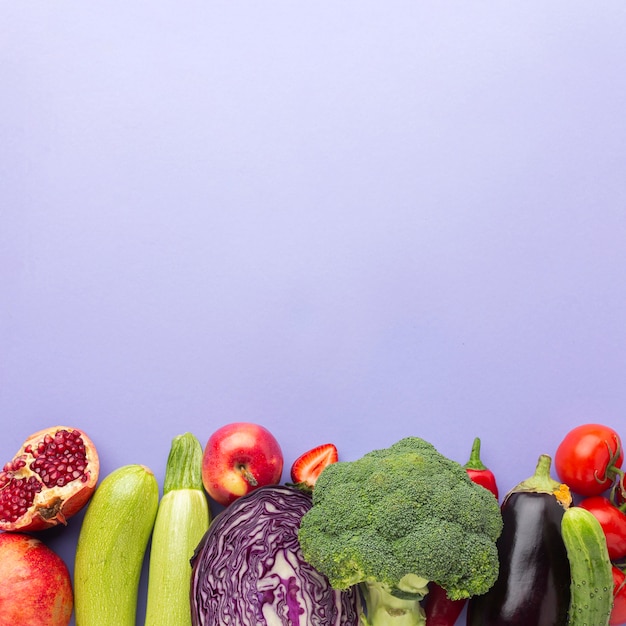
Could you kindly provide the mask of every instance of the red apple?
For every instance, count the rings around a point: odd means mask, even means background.
[[[264,426],[246,422],[235,422],[222,427],[211,435],[204,450],[202,468],[202,477],[204,486],[210,497],[220,504],[226,506],[242,496],[261,486],[278,484],[281,479],[283,467],[283,455],[278,441]]]

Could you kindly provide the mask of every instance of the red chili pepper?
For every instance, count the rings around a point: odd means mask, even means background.
[[[429,590],[424,602],[424,609],[428,626],[454,626],[464,607],[467,601],[466,599],[456,600],[450,600],[447,596],[446,590],[435,583],[430,583]]]
[[[469,460],[464,466],[468,474],[472,481],[486,488],[493,493],[496,498],[498,498],[498,488],[494,474],[484,465],[480,458],[480,439],[476,437],[473,443]]]
[[[435,583],[430,583],[429,590],[424,602],[427,626],[454,626],[468,600],[450,600],[445,590]],[[472,481],[488,489],[498,499],[498,491],[495,476],[482,462],[480,458],[480,440],[477,436],[473,443],[469,460],[463,467]]]

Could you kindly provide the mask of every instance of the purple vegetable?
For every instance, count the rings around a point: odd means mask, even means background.
[[[192,559],[193,568],[191,590],[192,622],[194,626],[355,626],[359,624],[360,601],[355,589],[343,592],[332,589],[324,576],[303,560],[297,536],[300,519],[311,507],[311,496],[290,486],[271,486],[259,488],[238,499],[215,518]]]

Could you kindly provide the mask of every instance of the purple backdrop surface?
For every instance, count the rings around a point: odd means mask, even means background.
[[[626,291],[623,285],[626,267],[626,13],[621,3],[554,2],[549,5],[438,2],[430,7],[412,3],[114,3],[4,3],[0,11],[0,176],[0,374],[1,456],[8,461],[28,434],[51,424],[75,425],[87,431],[99,447],[103,475],[124,463],[145,463],[161,481],[171,438],[191,430],[203,443],[221,424],[243,420],[265,424],[282,443],[286,467],[307,448],[332,439],[346,461],[410,434],[425,437],[451,458],[465,462],[474,435],[482,437],[484,460],[496,471],[503,493],[532,472],[539,453],[552,453],[566,430],[584,421],[602,421],[626,433]],[[80,517],[47,538],[71,566]]]

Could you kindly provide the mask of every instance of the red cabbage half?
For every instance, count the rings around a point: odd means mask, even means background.
[[[191,605],[193,626],[357,626],[359,621],[360,601],[356,588],[343,592],[332,589],[326,578],[303,559],[297,537],[301,517],[312,507],[309,494],[288,486],[270,486],[260,488],[237,500],[215,518],[197,549],[192,561]]]

